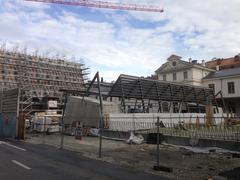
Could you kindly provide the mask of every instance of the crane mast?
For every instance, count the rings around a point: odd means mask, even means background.
[[[76,6],[80,6],[94,8],[104,8],[108,9],[125,10],[138,11],[157,12],[162,13],[163,11],[163,9],[156,6],[151,6],[132,4],[118,3],[114,3],[105,1],[101,1],[83,0],[26,0],[24,1],[29,1],[47,3],[51,3],[67,5]]]

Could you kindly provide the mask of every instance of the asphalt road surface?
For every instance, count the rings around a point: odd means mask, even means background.
[[[10,141],[2,140],[0,143],[0,180],[86,180],[84,179],[92,180],[110,180],[114,179],[125,180],[159,180],[166,179],[159,176],[156,176],[142,172],[135,171],[120,167],[104,162],[86,158],[81,156],[82,155],[69,151],[65,150],[61,150],[45,145],[35,145],[22,142],[14,141]]]

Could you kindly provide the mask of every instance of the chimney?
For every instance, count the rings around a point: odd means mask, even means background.
[[[219,65],[216,66],[216,71],[219,71],[220,67],[219,69]]]
[[[202,60],[202,66],[206,67],[204,66],[206,66],[205,60]]]
[[[193,65],[194,64],[197,64],[197,60],[192,60]]]
[[[235,56],[234,59],[235,62],[240,61],[240,55],[239,54]]]
[[[192,58],[189,58],[189,63],[192,63]]]

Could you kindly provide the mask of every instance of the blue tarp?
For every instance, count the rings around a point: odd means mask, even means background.
[[[15,138],[16,136],[16,115],[12,114],[0,114],[0,137],[2,137]]]

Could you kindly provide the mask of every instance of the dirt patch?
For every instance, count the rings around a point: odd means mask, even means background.
[[[156,145],[147,144],[135,145],[129,145],[122,141],[105,140],[104,138],[102,145],[102,156],[101,160],[122,166],[159,175],[174,179],[181,179],[179,180],[191,179],[198,180],[216,176],[222,172],[228,171],[240,166],[239,158],[233,158],[231,154],[223,153],[218,153],[214,151],[210,153],[196,153],[181,147],[165,144],[160,145],[160,165],[163,166],[172,168],[173,172],[167,173],[169,172],[154,171],[152,167],[156,165]],[[79,152],[83,155],[90,158],[99,159],[98,156],[99,139],[96,137],[85,137],[81,140],[77,140],[71,136],[64,136],[64,148]],[[60,135],[36,136],[28,135],[26,141],[32,143],[44,143],[56,146],[60,146]]]
[[[240,179],[240,167],[238,167],[231,170],[225,171],[224,171],[218,174],[221,176],[225,177],[229,179],[238,180]]]

